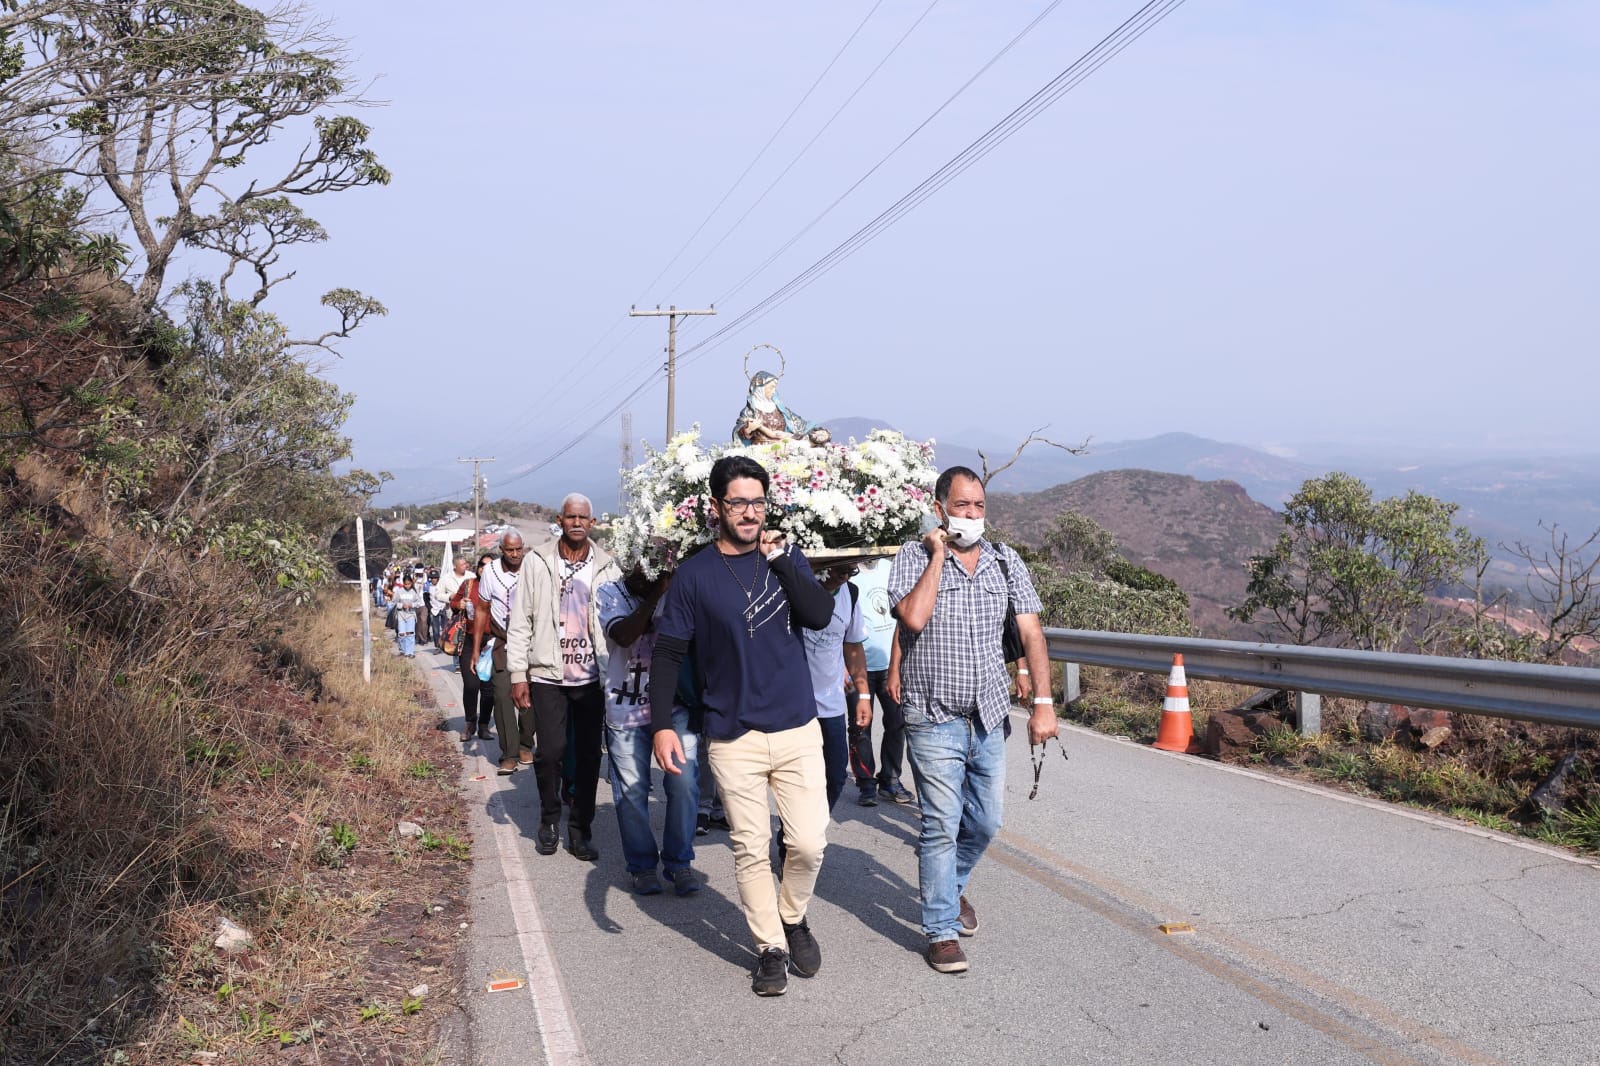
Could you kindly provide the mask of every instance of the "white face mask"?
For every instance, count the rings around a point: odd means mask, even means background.
[[[947,516],[947,526],[951,542],[959,549],[970,548],[982,538],[984,530],[984,519]]]

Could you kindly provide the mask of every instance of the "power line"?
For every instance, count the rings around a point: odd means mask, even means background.
[[[892,158],[968,89],[1060,6],[1063,0],[1052,1],[1026,26],[995,53],[973,74],[885,155],[863,174],[821,212],[732,288],[717,298],[717,303],[724,303],[740,292],[778,258],[803,237]]]
[[[865,88],[900,47],[927,17],[941,0],[932,0],[929,4],[843,102],[760,195],[686,274],[671,289],[676,291],[684,285],[727,240],[800,161],[843,112]]]
[[[1034,94],[923,181],[839,245],[762,300],[701,341],[686,349],[679,361],[682,366],[707,353],[745,325],[751,324],[793,297],[953,180],[1154,27],[1185,1],[1181,0],[1151,0]],[[553,453],[502,483],[513,484],[544,468],[574,448],[654,382],[653,375],[622,397],[597,420]]]
[[[648,284],[644,294],[634,301],[635,305],[645,302],[647,294],[675,264],[764,156],[827,76],[882,4],[883,0],[876,1],[839,49],[751,161],[743,170],[679,249]]]
[[[824,219],[931,123],[1061,5],[1064,0],[1052,0],[1028,24],[1014,36],[888,152],[812,219],[729,290],[717,298],[716,303],[726,303],[745,288]],[[700,323],[688,323],[684,332],[690,332]]]
[[[759,162],[822,83],[884,2],[876,0],[828,63],[762,147],[679,249],[646,286],[647,294],[676,263]],[[560,390],[582,369],[591,365],[589,358],[630,316],[623,315],[614,320],[604,333],[584,351],[550,387],[547,395],[550,403],[558,406],[563,398]],[[603,362],[636,332],[641,324],[635,322],[633,328],[606,351],[598,361]],[[510,442],[516,436],[514,431],[509,436],[504,435],[484,450],[493,450]],[[633,302],[639,304],[645,302],[645,294]]]
[[[803,290],[953,180],[1125,49],[1184,2],[1180,0],[1150,0],[1133,15],[1023,103],[896,202],[798,275],[706,338],[684,350],[680,362],[685,366],[740,328],[755,321]]]

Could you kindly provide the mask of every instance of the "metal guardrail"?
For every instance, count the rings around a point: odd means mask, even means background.
[[[1071,663],[1086,663],[1149,673],[1167,673],[1174,654],[1183,654],[1186,675],[1290,691],[1377,700],[1410,706],[1467,712],[1552,725],[1600,728],[1600,669],[1541,665],[1328,648],[1057,629],[1045,629],[1051,659]]]

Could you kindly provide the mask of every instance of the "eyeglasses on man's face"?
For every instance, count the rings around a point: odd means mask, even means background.
[[[729,514],[735,514],[752,513],[761,514],[766,512],[769,502],[764,498],[751,499],[735,498],[725,498],[720,502]]]

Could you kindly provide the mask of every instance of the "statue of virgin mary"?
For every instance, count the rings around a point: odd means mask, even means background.
[[[745,446],[796,438],[803,438],[818,445],[827,443],[831,438],[828,430],[807,422],[779,400],[776,394],[778,378],[770,372],[760,370],[750,378],[750,387],[746,402],[739,414],[732,434],[735,441]]]

